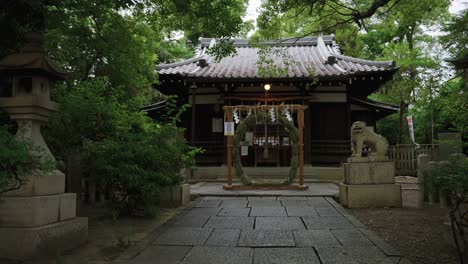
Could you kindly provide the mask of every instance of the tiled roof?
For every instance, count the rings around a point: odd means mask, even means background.
[[[332,36],[322,36],[320,37],[294,38],[270,41],[263,43],[272,47],[271,57],[278,68],[287,69],[287,74],[282,78],[307,78],[312,73],[321,78],[341,77],[345,78],[360,74],[365,74],[379,72],[394,72],[397,68],[394,61],[372,61],[355,58],[342,55]],[[210,46],[216,45],[217,39],[203,38],[195,57],[184,61],[156,66],[156,71],[161,75],[176,75],[189,78],[210,78],[225,79],[248,78],[265,78],[259,72],[257,62],[259,58],[258,52],[260,48],[250,46],[247,39],[234,39],[233,43],[237,54],[224,58],[217,62],[207,52]]]
[[[399,107],[395,105],[379,102],[365,98],[359,97],[350,97],[351,101],[351,102],[366,106],[367,106],[381,110],[391,112],[397,112],[399,109]]]

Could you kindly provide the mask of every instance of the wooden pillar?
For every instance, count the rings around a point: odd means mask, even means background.
[[[197,87],[196,83],[193,83],[189,88],[192,96],[192,100],[191,119],[191,137],[190,142],[192,147],[195,147],[196,127],[196,93]],[[191,179],[195,178],[194,177],[194,169],[192,168],[191,167],[190,174]]]
[[[197,86],[194,82],[190,87],[190,91],[192,96],[192,100],[191,119],[191,144],[193,147],[195,143],[196,131],[196,94]]]
[[[310,105],[307,101],[303,103],[304,106],[304,103],[306,108],[304,111],[304,117],[307,122],[304,122],[304,157],[305,163],[311,164],[311,133],[312,125],[310,121],[311,119],[310,115],[311,110],[309,106]]]
[[[232,186],[232,153],[233,141],[233,137],[232,135],[228,135],[227,138],[227,158],[228,178],[228,186]],[[231,122],[233,121],[232,108],[230,108],[230,107],[226,109],[226,122]]]
[[[298,109],[298,114],[297,118],[298,118],[299,139],[299,185],[302,186],[304,185],[304,109],[301,105]]]

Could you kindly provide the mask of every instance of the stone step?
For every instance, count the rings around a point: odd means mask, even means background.
[[[343,180],[344,171],[342,167],[320,167],[304,166],[304,178],[306,179],[334,182],[333,181],[339,182]],[[290,172],[290,167],[244,167],[244,172],[254,179],[279,179],[286,178]],[[221,179],[227,179],[227,169],[224,165],[219,167],[198,167],[193,170],[193,173],[187,172],[187,176],[193,181],[211,181]],[[234,168],[233,170],[233,178],[236,178]]]

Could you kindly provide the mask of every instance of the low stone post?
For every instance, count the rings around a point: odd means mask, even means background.
[[[418,178],[419,192],[418,207],[421,208],[423,207],[425,194],[424,181],[424,175],[427,170],[430,159],[429,155],[425,154],[419,154],[417,158],[417,174]]]
[[[428,204],[433,205],[435,201],[435,199],[434,199],[437,192],[434,187],[432,182],[428,182],[427,181],[426,186],[430,186],[431,188],[430,192],[427,193],[428,200]],[[429,173],[432,173],[439,168],[439,162],[434,161],[430,161],[427,165],[427,169]]]

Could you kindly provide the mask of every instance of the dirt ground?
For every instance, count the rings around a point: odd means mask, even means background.
[[[451,234],[451,230],[448,221],[448,209],[442,208],[438,205],[433,205],[421,209],[415,208],[361,209],[356,209],[350,210],[355,216],[383,239],[400,251],[400,253],[409,259],[415,264],[454,264],[459,263]]]
[[[123,218],[116,221],[106,216],[102,209],[97,209],[83,208],[83,216],[89,217],[89,235],[87,243],[81,247],[68,252],[63,252],[53,257],[23,261],[10,261],[0,260],[0,264],[96,264],[108,264],[122,253],[126,248],[137,243],[142,240],[152,231],[179,213],[184,207],[176,209],[160,209],[156,217],[152,219],[142,218]]]

